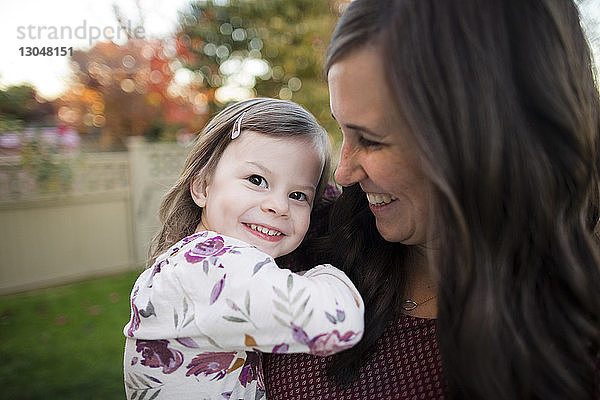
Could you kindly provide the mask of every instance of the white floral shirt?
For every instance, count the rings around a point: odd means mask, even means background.
[[[159,257],[151,268],[146,269],[137,280],[131,293],[131,319],[124,329],[126,340],[124,359],[124,375],[127,398],[131,400],[170,399],[265,399],[260,352],[284,353],[289,352],[329,355],[355,345],[362,338],[364,305],[355,287],[343,272],[327,264],[318,266],[301,275],[279,268],[271,257],[247,243],[209,231],[204,231],[182,239]]]

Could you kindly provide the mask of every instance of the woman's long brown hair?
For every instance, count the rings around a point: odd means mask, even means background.
[[[329,48],[325,71],[343,56],[365,45],[380,48],[396,107],[413,133],[424,169],[434,188],[432,225],[439,240],[439,253],[429,261],[439,277],[438,336],[444,371],[453,397],[485,399],[597,399],[599,387],[595,362],[600,346],[600,261],[598,243],[600,147],[600,104],[588,45],[581,28],[577,9],[572,0],[442,0],[354,0],[339,21]],[[345,268],[354,279],[366,302],[366,329],[362,343],[339,356],[334,372],[343,381],[349,371],[341,367],[342,361],[357,369],[370,352],[402,294],[403,286],[390,287],[385,280],[407,274],[400,254],[405,250],[399,244],[387,260],[371,258],[380,251],[367,241],[354,241],[355,233],[373,229],[373,222],[365,219],[358,188],[346,188],[336,208],[354,210],[356,217],[332,222],[333,233],[348,238]]]

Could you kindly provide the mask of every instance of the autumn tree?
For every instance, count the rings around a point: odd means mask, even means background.
[[[322,68],[326,49],[332,31],[345,2],[330,0],[258,0],[254,1],[234,0],[217,3],[211,0],[194,2],[190,11],[181,15],[178,36],[188,47],[190,55],[183,63],[189,69],[200,75],[206,86],[215,90],[215,97],[211,99],[212,112],[238,97],[261,96],[291,99],[307,107],[332,132],[338,132],[330,116],[327,86],[322,77]]]
[[[74,82],[69,89],[61,98],[65,105],[59,110],[59,118],[83,132],[88,132],[95,128],[101,129],[101,146],[107,148],[124,147],[126,137],[144,135],[150,138],[165,137],[165,131],[172,133],[179,128],[198,130],[205,123],[207,116],[204,98],[200,96],[203,87],[188,81],[186,85],[178,85],[174,78],[180,63],[176,58],[179,51],[175,40],[156,40],[130,39],[123,46],[110,42],[100,42],[88,50],[75,50],[71,59],[74,72]]]

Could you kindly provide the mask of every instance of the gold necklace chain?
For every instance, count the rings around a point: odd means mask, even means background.
[[[407,299],[402,302],[401,307],[404,311],[411,311],[415,309],[419,306],[424,304],[432,300],[438,296],[436,295],[433,296],[424,300],[420,302],[419,303],[412,299]]]

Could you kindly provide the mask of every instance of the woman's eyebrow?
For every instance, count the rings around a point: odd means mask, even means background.
[[[363,132],[371,136],[379,137],[383,137],[383,135],[381,135],[365,127],[359,125],[351,124],[343,124],[346,128],[361,132]],[[332,118],[337,121],[337,120],[332,112],[331,114]]]
[[[365,133],[370,136],[381,137],[383,136],[365,127],[359,126],[360,125],[348,124],[343,124],[349,129]]]

